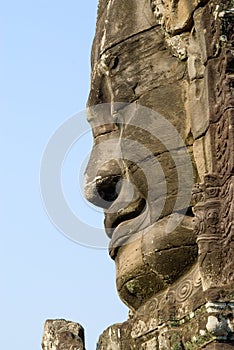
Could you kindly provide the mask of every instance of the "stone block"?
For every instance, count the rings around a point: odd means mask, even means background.
[[[177,1],[167,0],[163,2],[155,0],[152,1],[152,6],[157,22],[165,27],[166,31],[172,34],[177,34],[187,30],[191,27],[192,23],[192,17],[193,13],[198,6],[204,0],[179,0]]]
[[[210,129],[209,129],[204,136],[203,136],[196,140],[195,141],[193,145],[193,151],[194,157],[196,164],[197,169],[200,179],[201,180],[202,180],[205,174],[211,172],[212,172],[213,166],[213,160],[214,154],[212,154],[211,136],[211,132]]]
[[[53,320],[46,320],[44,327],[44,332],[42,342],[42,349],[45,350],[85,350],[84,339],[84,330],[82,326],[77,323],[69,321],[62,319],[57,319]]]
[[[150,6],[148,5],[146,6],[144,1],[134,0],[128,0],[127,2],[124,0],[111,0],[106,3],[106,0],[101,0],[99,6],[96,35],[96,39],[99,43],[100,47],[99,48],[101,53],[110,47],[138,33],[146,30],[150,28],[155,24],[155,20]]]
[[[197,139],[207,131],[209,124],[209,106],[208,93],[207,78],[199,79],[194,80],[189,84],[188,91],[187,111],[190,118],[191,124],[191,129],[194,139]]]

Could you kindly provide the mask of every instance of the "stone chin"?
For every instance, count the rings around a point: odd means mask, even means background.
[[[180,224],[171,232],[167,232],[167,224],[169,219],[173,219],[178,220],[179,214],[172,214],[162,219],[145,229],[132,235],[122,246],[117,249],[114,258],[116,266],[116,272],[117,290],[122,301],[132,310],[136,310],[150,298],[154,295],[165,290],[175,282],[191,268],[197,259],[197,248],[196,239],[192,225],[193,218],[185,215]]]

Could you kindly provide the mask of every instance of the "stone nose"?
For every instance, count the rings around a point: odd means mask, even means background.
[[[119,195],[122,184],[122,180],[123,172],[121,165],[121,160],[115,159],[111,159],[105,162],[98,167],[97,160],[93,162],[92,155],[91,156],[87,167],[85,176],[84,193],[85,196],[88,201],[97,206],[105,209],[109,208]]]

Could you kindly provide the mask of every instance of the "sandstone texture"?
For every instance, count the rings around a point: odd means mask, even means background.
[[[97,349],[174,349],[228,349],[234,347],[233,320],[234,297],[233,290],[233,80],[234,75],[233,32],[234,6],[233,1],[199,0],[129,1],[99,0],[96,34],[92,52],[92,78],[88,106],[109,103],[112,107],[94,108],[89,117],[93,132],[95,145],[86,174],[87,178],[86,196],[90,201],[104,208],[106,229],[111,241],[110,255],[115,261],[118,294],[131,311],[129,319],[125,323],[112,326],[101,335]],[[156,112],[167,120],[174,126],[184,142],[191,158],[192,170],[191,174],[179,144],[165,126],[150,112],[144,111],[142,120],[139,105]],[[102,144],[114,138],[121,140],[121,151],[119,155],[111,149],[102,148]],[[185,213],[184,197],[191,184],[187,180],[189,175],[194,185],[193,196]],[[130,186],[121,185],[119,190],[114,190],[121,179],[132,183],[133,200],[128,205]],[[179,191],[179,174],[184,173],[183,192]],[[178,221],[179,225],[168,234],[168,225]],[[133,139],[145,147],[146,153],[139,151]],[[104,206],[99,197],[106,199],[111,192],[113,196]],[[127,240],[121,245],[116,237],[123,237],[125,233]],[[179,205],[176,211],[172,209],[180,195]],[[146,204],[143,212],[140,204],[144,199]],[[118,223],[126,221],[118,227],[118,236],[115,228]],[[93,182],[94,174],[98,174],[98,180]],[[110,208],[115,214],[109,214]]]
[[[116,284],[120,298],[130,308],[129,318],[125,322],[111,326],[100,335],[97,350],[219,350],[234,349],[234,197],[233,165],[234,161],[234,49],[233,44],[234,0],[99,0],[96,32],[92,50],[92,74],[87,117],[93,131],[94,146],[86,172],[85,183],[85,195],[88,200],[104,209],[106,232],[110,239],[109,253],[116,266]],[[46,336],[43,350],[49,349]]]
[[[56,320],[46,320],[44,327],[44,332],[42,342],[42,349],[45,350],[85,350],[84,343],[84,331],[83,327],[76,323],[75,322],[67,321],[63,319],[58,319]]]

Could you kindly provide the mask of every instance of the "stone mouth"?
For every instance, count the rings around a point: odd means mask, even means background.
[[[128,221],[135,218],[141,214],[141,213],[144,209],[146,204],[146,200],[144,198],[140,198],[135,201],[128,206],[120,209],[115,213],[111,214],[106,214],[105,222],[105,226],[108,231],[110,233],[110,237],[111,239],[115,229],[122,223],[126,221]]]
[[[108,235],[111,239],[109,246],[109,250],[110,256],[114,259],[117,254],[118,248],[122,246],[132,235],[138,232],[140,225],[144,220],[146,209],[146,201],[144,198],[140,198],[136,201],[135,201],[128,206],[121,209],[116,213],[111,214],[107,214],[105,220],[105,227]]]

